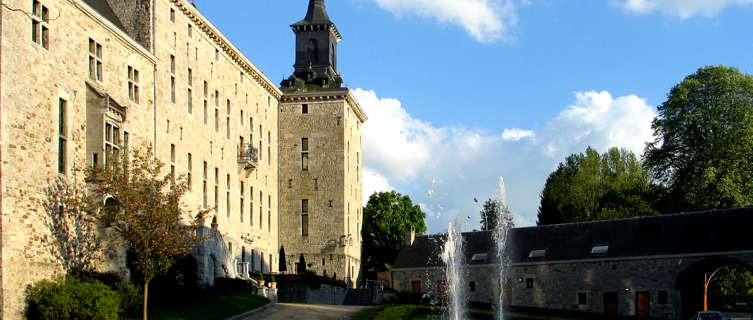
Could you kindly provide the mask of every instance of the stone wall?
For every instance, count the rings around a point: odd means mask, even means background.
[[[710,258],[709,256],[688,256],[686,257],[662,257],[637,259],[578,261],[559,263],[554,262],[526,263],[514,264],[507,273],[507,282],[511,289],[510,301],[512,306],[600,313],[605,312],[604,293],[615,292],[618,297],[618,314],[624,316],[636,315],[636,294],[643,291],[649,294],[651,316],[666,319],[684,320],[683,309],[683,294],[677,283],[682,274],[691,267]],[[470,302],[495,303],[499,294],[496,265],[472,266],[466,270],[466,293]],[[412,292],[412,281],[420,281],[422,293],[436,298],[439,294],[440,283],[445,282],[444,268],[415,269],[392,270],[393,288],[399,291]],[[753,266],[753,254],[730,254],[723,257],[735,259],[749,267]],[[666,292],[668,299],[667,304],[659,304],[658,294],[662,291]],[[578,298],[579,293],[585,293],[586,299],[585,304],[580,304]],[[470,291],[470,282],[475,282],[475,291]]]
[[[196,210],[203,208],[204,186],[206,182],[207,208],[212,209],[207,227],[213,218],[217,218],[218,228],[232,261],[250,264],[249,272],[276,272],[279,252],[278,235],[278,144],[277,106],[280,93],[262,74],[189,3],[183,0],[154,0],[156,49],[158,59],[156,95],[159,107],[156,117],[157,155],[180,175],[189,174],[188,154],[191,154],[191,189],[187,195],[186,205]],[[251,143],[259,150],[259,158],[255,168],[248,169],[237,160],[240,141]],[[171,81],[175,82],[175,99],[171,91]],[[171,145],[175,150],[175,161],[171,161]],[[204,162],[207,166],[206,179],[204,175]]]
[[[43,187],[58,176],[83,184],[83,167],[93,164],[95,152],[103,162],[105,122],[118,125],[121,143],[128,132],[129,146],[139,148],[151,145],[168,172],[173,168],[178,175],[191,173],[192,187],[185,200],[185,209],[194,212],[203,207],[203,181],[207,182],[209,206],[214,207],[214,186],[218,189],[216,214],[223,243],[211,246],[211,250],[225,251],[231,263],[254,260],[255,270],[276,271],[278,250],[277,106],[281,92],[186,0],[154,0],[156,46],[151,51],[144,48],[148,41],[137,41],[105,19],[80,0],[41,0],[49,12],[49,21],[42,23],[49,31],[49,48],[31,41],[31,18],[22,12],[2,10],[2,45],[0,90],[2,109],[0,128],[1,180],[2,257],[0,261],[1,279],[2,319],[21,319],[25,287],[35,282],[56,276],[63,271],[42,241],[51,234],[43,225],[41,207]],[[64,174],[58,174],[58,110],[60,98],[66,101],[66,167]],[[262,157],[254,170],[245,169],[237,160],[240,137],[253,142]],[[89,73],[89,38],[102,47],[102,80],[91,79]],[[138,102],[128,94],[129,67],[139,71]],[[122,256],[102,263],[101,269],[126,273]],[[112,101],[124,108],[124,119],[109,115],[102,101]],[[31,13],[32,1],[8,0],[3,4]],[[192,90],[192,112],[188,111],[188,88]],[[214,111],[218,112],[220,128],[214,130]],[[175,103],[171,98],[171,78],[175,81]],[[202,116],[205,99],[208,107],[206,125]],[[128,11],[112,0],[116,11]],[[203,161],[207,163],[207,178],[203,176]],[[175,72],[171,67],[171,55],[175,57]],[[174,11],[175,22],[171,21],[171,7]],[[193,71],[189,83],[188,68]],[[202,90],[207,80],[207,94]],[[255,221],[250,221],[251,207]],[[190,171],[187,154],[191,154]]]
[[[50,237],[50,232],[43,223],[43,189],[53,178],[62,177],[79,184],[83,183],[87,135],[86,104],[87,81],[109,95],[114,100],[128,107],[127,113],[130,120],[122,129],[131,132],[130,141],[133,146],[148,143],[153,135],[151,123],[154,103],[148,89],[143,90],[138,104],[130,101],[127,88],[127,66],[145,71],[138,84],[144,88],[152,88],[154,80],[151,74],[155,58],[122,32],[114,31],[108,23],[97,19],[97,15],[79,1],[45,0],[40,3],[49,9],[49,21],[43,24],[49,29],[49,47],[45,48],[31,40],[32,21],[25,13],[4,10],[2,17],[2,79],[0,84],[2,99],[1,149],[2,159],[2,244],[2,308],[0,319],[20,319],[24,304],[24,291],[28,285],[45,278],[51,278],[62,271],[43,240]],[[58,174],[58,111],[61,98],[66,102],[66,166],[63,174]],[[88,49],[90,38],[102,46],[103,81],[91,80],[89,76]],[[32,1],[10,0],[3,3],[9,7],[31,12]],[[112,262],[101,265],[103,269],[122,271],[122,263]]]
[[[361,159],[361,125],[366,119],[355,116],[354,109],[360,111],[360,107],[354,103],[348,91],[285,94],[280,110],[280,153],[281,223],[280,238],[285,249],[288,269],[295,272],[295,266],[303,253],[308,269],[322,275],[355,281],[360,271],[361,249],[360,229],[362,201]],[[302,230],[303,200],[308,200],[308,235],[304,235]],[[302,160],[305,153],[308,158],[308,167],[304,170]],[[302,145],[304,137],[308,142],[308,150],[304,151]],[[308,113],[303,113],[304,103]]]

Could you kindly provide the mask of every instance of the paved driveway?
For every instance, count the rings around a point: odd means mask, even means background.
[[[280,320],[284,319],[317,320],[343,320],[348,319],[363,309],[365,307],[351,306],[317,305],[291,304],[279,303],[256,313],[241,319],[244,320]]]

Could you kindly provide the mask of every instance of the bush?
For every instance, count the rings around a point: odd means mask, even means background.
[[[49,319],[68,320],[116,320],[118,316],[119,299],[118,294],[98,280],[86,282],[72,276],[66,279],[46,280],[40,281],[27,290],[27,304],[26,317],[31,320],[45,320]]]
[[[118,274],[114,272],[101,273],[90,271],[78,271],[68,275],[78,279],[84,282],[91,283],[98,281],[104,284],[117,293],[120,299],[119,312],[120,318],[128,318],[139,317],[142,313],[142,306],[143,300],[142,293],[137,287],[126,281]]]
[[[239,293],[244,293],[253,292],[254,288],[253,284],[250,281],[242,279],[221,278],[217,278],[215,281],[215,286],[214,288],[215,292],[226,295],[233,295]]]

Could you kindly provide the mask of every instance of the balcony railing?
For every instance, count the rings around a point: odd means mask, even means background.
[[[238,153],[238,163],[243,165],[245,169],[255,169],[258,165],[258,149],[251,144],[245,143],[243,144],[239,144]]]

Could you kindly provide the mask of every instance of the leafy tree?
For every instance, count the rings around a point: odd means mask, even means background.
[[[568,156],[548,178],[542,192],[538,218],[540,225],[611,219],[658,214],[651,206],[655,198],[651,195],[650,176],[633,153],[624,149],[612,148],[602,155],[589,146],[585,152]]]
[[[94,192],[102,198],[95,202],[100,208],[99,221],[113,234],[113,240],[121,242],[134,255],[132,263],[143,277],[143,320],[147,319],[148,284],[155,276],[165,273],[174,262],[176,258],[187,254],[191,248],[203,239],[196,235],[196,229],[203,224],[206,211],[201,211],[192,218],[181,206],[181,200],[188,187],[185,177],[175,177],[161,174],[162,163],[153,156],[151,147],[144,152],[123,153],[120,157],[112,157],[118,160],[103,168],[91,168],[87,173],[87,180],[91,182]]]
[[[491,199],[487,199],[482,206],[480,214],[481,216],[481,224],[482,230],[486,231],[493,230],[497,227],[498,223],[498,219],[500,216],[504,217],[507,226],[511,228],[514,227],[513,220],[508,208],[503,202],[502,204],[499,200]]]
[[[381,271],[389,268],[389,265],[393,263],[404,243],[406,233],[413,228],[418,236],[426,232],[425,215],[418,205],[414,205],[408,196],[404,196],[394,190],[390,192],[379,192],[371,195],[367,204],[363,211],[363,227],[362,231],[364,264],[368,271]]]
[[[92,270],[99,257],[102,242],[99,240],[96,220],[86,190],[59,177],[45,188],[45,198],[43,202],[44,214],[44,222],[53,236],[42,240],[67,273]]]
[[[742,303],[753,302],[753,274],[745,268],[737,266],[725,266],[720,272],[717,279],[713,281],[711,289],[711,296],[718,306],[724,310],[734,310],[737,308],[736,303]]]
[[[753,128],[753,76],[741,73],[738,69],[721,66],[703,67],[670,90],[667,101],[658,107],[658,116],[652,123],[655,140],[646,147],[645,158],[646,166],[652,170],[655,179],[666,187],[674,200],[674,211],[688,211],[749,206],[753,204]]]

